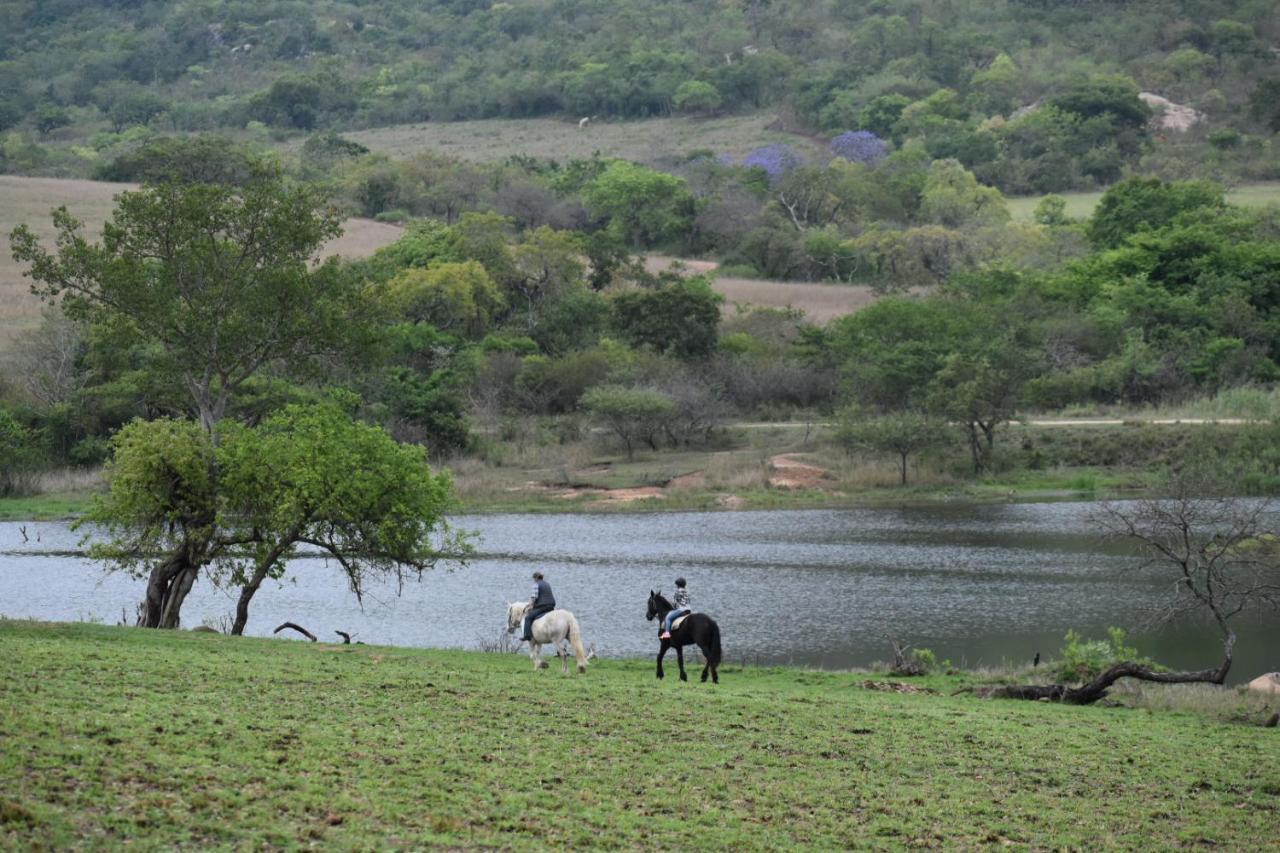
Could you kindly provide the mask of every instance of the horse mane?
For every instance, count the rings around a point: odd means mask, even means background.
[[[660,603],[670,609],[674,608],[671,602],[659,591],[657,591],[652,594]]]

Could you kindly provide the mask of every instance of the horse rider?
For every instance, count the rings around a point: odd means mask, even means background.
[[[526,612],[522,640],[532,642],[531,633],[533,622],[543,615],[550,612],[556,608],[556,603],[551,588],[540,571],[535,571],[532,576],[535,583],[532,595],[530,599],[530,606]]]
[[[670,639],[672,625],[676,619],[691,612],[690,597],[687,587],[686,578],[678,577],[675,581],[675,588],[673,607],[666,615],[659,639]]]

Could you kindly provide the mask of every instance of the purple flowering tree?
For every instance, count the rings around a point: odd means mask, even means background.
[[[834,155],[855,163],[872,166],[880,162],[886,156],[888,145],[872,132],[860,130],[842,133],[831,141],[830,150]]]
[[[749,153],[743,160],[742,165],[746,167],[762,168],[773,182],[789,171],[803,164],[803,158],[791,146],[784,143],[778,143],[758,148]]]

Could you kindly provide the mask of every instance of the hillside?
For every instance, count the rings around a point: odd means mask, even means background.
[[[1008,193],[1055,191],[1109,183],[1137,164],[1178,176],[1187,168],[1244,178],[1276,177],[1270,136],[1280,124],[1276,46],[1280,17],[1274,4],[1252,0],[1178,0],[1162,5],[1024,0],[894,0],[873,4],[694,0],[521,0],[515,3],[474,0],[232,3],[159,0],[60,0],[43,4],[0,3],[0,128],[19,132],[5,143],[0,171],[81,174],[147,132],[238,132],[261,138],[406,126],[449,137],[448,124],[459,120],[552,118],[572,122],[669,117],[779,116],[785,127],[823,138],[860,129],[894,141],[924,138],[933,157],[956,157]],[[1169,130],[1156,114],[1152,147],[1142,129],[1153,113],[1147,104],[1171,104],[1182,130]],[[711,124],[704,139],[677,143],[732,154]],[[535,139],[525,151],[518,137],[538,135],[515,128],[497,147],[542,154]]]
[[[0,621],[0,720],[7,748],[0,753],[0,845],[11,847],[259,847],[422,848],[662,847],[678,836],[697,849],[839,848],[871,846],[1016,844],[1029,846],[1164,848],[1193,844],[1248,849],[1266,845],[1280,790],[1278,770],[1267,761],[1275,731],[1175,713],[993,701],[948,695],[957,680],[914,681],[898,693],[866,689],[884,676],[724,666],[719,686],[654,680],[651,661],[595,660],[584,677],[532,671],[525,656],[232,638],[215,635]]]

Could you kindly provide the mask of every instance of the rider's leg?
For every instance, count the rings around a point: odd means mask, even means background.
[[[670,639],[671,624],[672,622],[672,613],[675,611],[667,611],[669,612],[663,616],[663,627],[660,635],[660,639]]]

